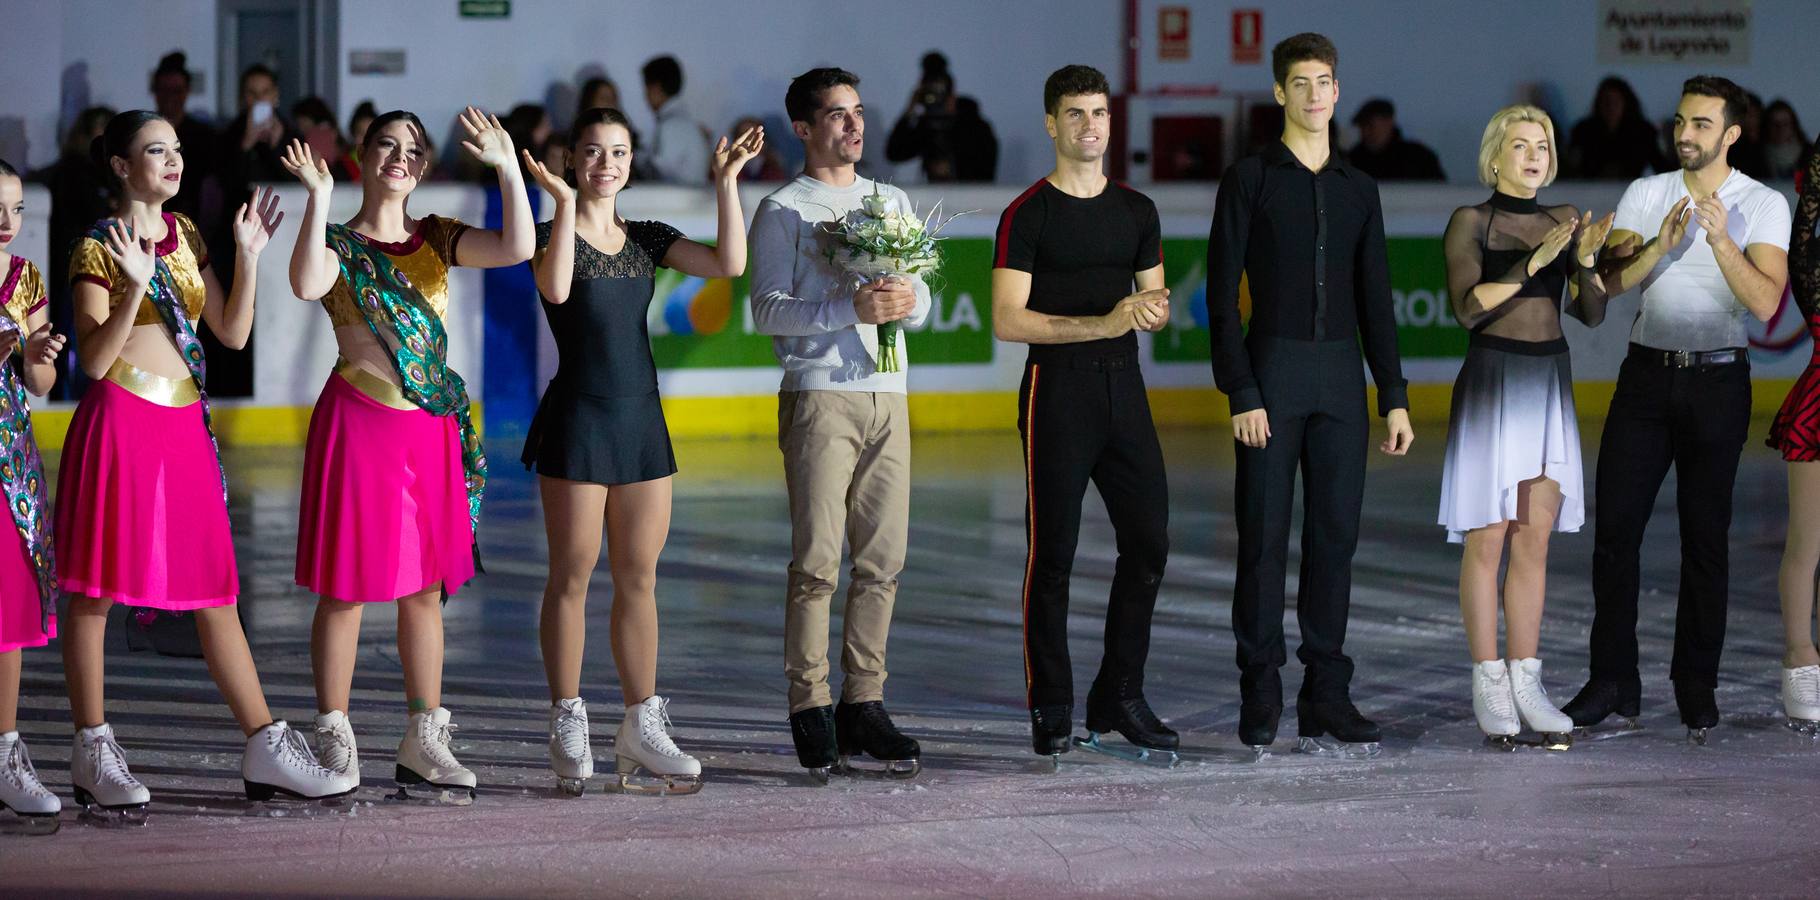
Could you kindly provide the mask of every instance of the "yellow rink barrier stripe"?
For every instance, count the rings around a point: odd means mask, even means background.
[[[671,434],[680,438],[773,436],[777,427],[775,394],[728,397],[667,397],[662,401]],[[1016,423],[1016,393],[994,392],[911,393],[908,401],[915,429],[928,432],[1010,430]],[[214,426],[222,444],[249,446],[301,446],[306,439],[310,407],[217,406],[213,411]],[[1159,426],[1208,426],[1229,422],[1227,399],[1211,387],[1190,388],[1153,388],[1148,391],[1154,419]],[[1413,421],[1433,426],[1446,423],[1451,397],[1450,384],[1416,384],[1409,387]],[[1593,422],[1604,418],[1615,387],[1615,382],[1579,382],[1573,386],[1579,418]],[[40,445],[45,450],[61,449],[73,410],[47,410],[33,413],[34,429]],[[1793,383],[1793,379],[1766,379],[1753,382],[1753,417],[1761,420],[1773,417]],[[1367,406],[1375,411],[1375,389]],[[478,420],[482,413],[477,402],[473,412]]]

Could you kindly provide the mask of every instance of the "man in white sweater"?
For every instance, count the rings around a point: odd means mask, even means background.
[[[893,277],[859,285],[829,261],[834,239],[827,226],[858,210],[876,185],[854,172],[864,146],[864,120],[855,75],[839,69],[819,67],[794,79],[786,95],[787,112],[806,152],[805,172],[761,201],[752,225],[752,311],[757,330],[774,336],[774,350],[784,370],[779,397],[779,443],[784,460],[794,536],[786,599],[785,646],[792,733],[800,763],[821,781],[835,765],[862,753],[885,762],[887,774],[910,777],[920,769],[918,743],[897,731],[883,705],[886,644],[899,573],[905,560],[910,488],[910,435],[906,395],[907,335],[898,335],[899,372],[876,371],[877,327],[886,322],[920,326],[931,308],[929,291],[919,278]],[[844,539],[851,544],[852,574],[844,616],[842,698],[836,709],[827,683],[829,608],[839,574]],[[898,210],[910,211],[909,199],[896,187],[878,186]]]

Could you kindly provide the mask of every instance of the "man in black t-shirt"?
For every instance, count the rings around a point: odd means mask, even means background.
[[[1169,320],[1157,211],[1150,198],[1106,178],[1101,167],[1110,131],[1107,82],[1101,72],[1079,65],[1061,68],[1045,82],[1046,125],[1056,151],[1056,169],[1010,203],[998,227],[993,275],[993,324],[996,338],[1032,344],[1020,393],[1019,427],[1023,438],[1027,476],[1027,564],[1023,593],[1026,679],[1035,753],[1056,757],[1070,749],[1073,691],[1066,626],[1070,576],[1079,533],[1081,503],[1089,480],[1098,487],[1115,529],[1118,555],[1109,601],[1102,664],[1088,695],[1086,748],[1143,760],[1153,751],[1172,762],[1179,739],[1153,714],[1142,693],[1152,614],[1167,555],[1167,488],[1163,461],[1138,364],[1136,330],[1159,331]],[[1116,730],[1135,747],[1102,747],[1098,736]]]

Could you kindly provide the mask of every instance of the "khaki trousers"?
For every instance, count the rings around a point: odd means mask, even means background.
[[[842,639],[843,702],[882,701],[887,640],[899,573],[906,553],[910,488],[910,435],[905,394],[816,390],[779,393],[779,445],[783,455],[792,524],[792,560],[789,566],[785,618],[785,669],[791,713],[833,704],[827,683],[830,603],[839,575],[843,540],[850,546],[852,563]]]

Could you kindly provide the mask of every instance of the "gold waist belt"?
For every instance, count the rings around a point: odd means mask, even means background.
[[[334,371],[340,375],[362,394],[390,408],[408,411],[420,408],[404,395],[401,387],[346,359],[338,359]]]
[[[105,379],[143,399],[162,406],[177,408],[188,406],[200,401],[200,392],[193,377],[188,376],[178,379],[167,378],[138,368],[128,363],[123,359],[117,358],[106,374]]]

